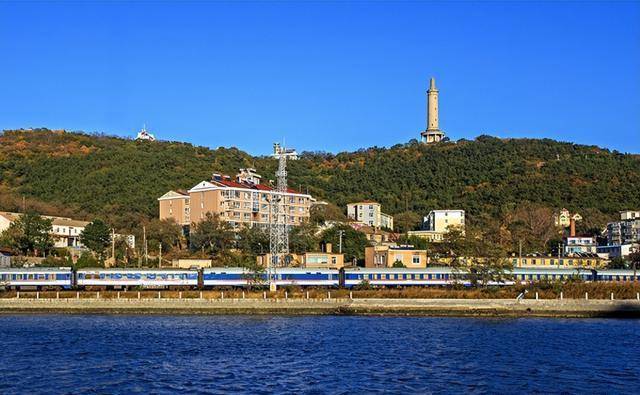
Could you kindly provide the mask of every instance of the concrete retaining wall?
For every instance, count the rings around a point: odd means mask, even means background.
[[[83,314],[87,313],[116,314],[285,314],[296,315],[319,314],[354,315],[416,315],[439,316],[483,316],[506,317],[537,316],[556,317],[640,317],[640,301],[632,300],[611,301],[607,300],[523,300],[519,301],[498,299],[476,300],[462,299],[287,299],[137,299],[0,299],[0,314],[27,313],[60,313]]]

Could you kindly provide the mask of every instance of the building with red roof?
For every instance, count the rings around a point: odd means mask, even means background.
[[[262,177],[252,168],[241,169],[235,178],[215,172],[210,181],[202,181],[186,192],[170,191],[158,199],[159,203],[159,219],[167,219],[172,218],[181,225],[189,225],[200,221],[206,217],[207,213],[217,214],[221,219],[228,221],[233,226],[247,225],[252,226],[256,225],[263,226],[268,225],[271,221],[271,203],[280,195],[270,186],[261,182]],[[294,226],[300,225],[309,219],[311,202],[313,200],[311,196],[289,188],[284,195],[284,205],[287,224]]]

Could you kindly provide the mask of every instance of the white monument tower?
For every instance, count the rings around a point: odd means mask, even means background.
[[[427,144],[440,142],[444,139],[445,135],[443,131],[439,129],[438,108],[438,98],[439,92],[436,87],[435,78],[430,78],[430,86],[427,92],[427,126],[426,130],[421,132],[422,141]]]

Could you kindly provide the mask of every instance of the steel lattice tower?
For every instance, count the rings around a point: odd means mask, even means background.
[[[282,154],[279,157],[278,169],[276,172],[277,185],[275,190],[271,197],[271,215],[269,231],[270,239],[270,252],[271,258],[269,264],[269,283],[272,290],[275,288],[275,282],[276,268],[286,265],[285,259],[289,252],[289,237],[287,223],[288,214],[286,197],[287,187],[286,155]]]

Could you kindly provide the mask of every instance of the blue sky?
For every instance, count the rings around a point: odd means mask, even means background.
[[[235,146],[257,155],[270,152],[273,141],[283,140],[299,150],[347,151],[370,146],[389,146],[416,138],[425,126],[425,94],[429,77],[435,76],[440,90],[440,125],[453,140],[487,134],[503,137],[546,137],[640,153],[640,2],[203,2],[65,2],[0,2],[0,128],[44,127],[133,136],[144,122],[159,139],[184,141],[212,147]]]

